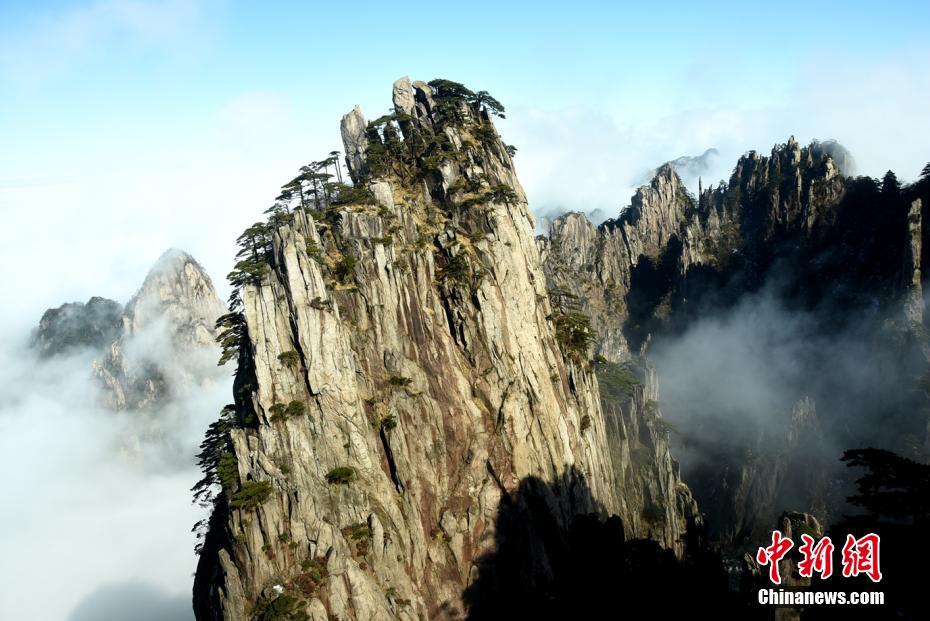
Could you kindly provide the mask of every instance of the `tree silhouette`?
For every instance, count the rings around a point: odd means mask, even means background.
[[[337,149],[329,153],[329,160],[332,161],[336,171],[337,183],[343,183],[341,171],[341,166],[339,161],[339,157],[340,153]]]
[[[844,578],[841,572],[835,572],[831,579],[813,583],[814,588],[823,590],[856,591],[884,591],[885,606],[854,607],[815,607],[805,612],[804,620],[839,619],[926,619],[925,589],[930,577],[930,570],[923,558],[930,546],[930,466],[909,460],[889,451],[871,448],[845,450],[842,460],[849,466],[865,468],[866,472],[856,481],[857,493],[848,498],[851,505],[862,510],[859,514],[845,517],[831,528],[829,533],[835,541],[844,541],[847,533],[859,537],[868,533],[880,535],[880,565],[884,579],[877,584],[864,577]]]
[[[881,189],[883,195],[890,198],[896,198],[900,193],[901,187],[896,175],[893,171],[888,170],[883,177]]]
[[[913,461],[886,450],[867,448],[847,450],[841,459],[850,467],[863,467],[868,471],[856,481],[858,493],[848,498],[850,503],[865,510],[872,520],[878,521],[884,518],[894,521],[926,526],[930,521],[930,466]]]
[[[474,95],[473,102],[479,106],[482,106],[489,111],[490,114],[502,118],[506,118],[504,114],[505,110],[504,106],[495,98],[486,91],[482,90]]]

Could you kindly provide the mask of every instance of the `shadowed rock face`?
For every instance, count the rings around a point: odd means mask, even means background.
[[[234,410],[220,444],[225,462],[236,470],[216,500],[193,588],[197,619],[245,621],[256,610],[299,608],[312,619],[462,619],[481,597],[463,596],[494,551],[504,503],[520,497],[525,484],[539,491],[540,528],[567,531],[578,515],[598,524],[609,515],[630,516],[626,532],[655,537],[671,558],[685,554],[682,537],[697,509],[679,478],[654,412],[647,413],[648,381],[642,376],[619,398],[602,393],[584,351],[572,350],[561,336],[533,236],[534,222],[508,152],[483,107],[405,78],[394,84],[394,104],[400,115],[381,131],[367,124],[357,108],[342,120],[348,167],[362,198],[316,210],[297,209],[271,229],[263,269],[240,290],[238,361]]]
[[[43,315],[33,337],[33,346],[42,357],[47,357],[65,354],[83,348],[99,349],[111,342],[119,333],[123,307],[117,302],[99,297],[92,297],[86,304],[78,302],[64,304],[56,309],[49,309]]]
[[[835,217],[835,208],[845,192],[844,182],[827,151],[815,145],[802,149],[794,139],[775,148],[769,158],[753,152],[739,159],[729,184],[705,188],[698,199],[689,194],[671,164],[661,167],[650,184],[639,189],[622,215],[595,228],[580,213],[567,214],[554,222],[549,237],[539,239],[549,285],[566,289],[580,298],[598,333],[598,352],[610,360],[623,361],[644,351],[650,334],[669,324],[679,325],[717,301],[712,296],[738,296],[761,286],[778,250],[790,239],[815,235]]]
[[[768,529],[783,510],[801,510],[814,513],[822,520],[838,510],[844,494],[829,488],[842,448],[878,441],[874,430],[893,428],[918,437],[917,444],[929,445],[916,378],[927,372],[922,263],[926,261],[923,222],[926,182],[901,191],[892,177],[879,184],[870,179],[843,177],[854,166],[847,151],[832,141],[801,147],[793,138],[764,156],[753,151],[739,159],[728,183],[702,189],[697,198],[688,194],[671,165],[659,169],[651,183],[638,191],[631,204],[619,217],[594,228],[581,214],[567,214],[553,223],[549,236],[537,238],[549,286],[575,298],[599,334],[594,349],[611,362],[647,366],[650,354],[666,357],[694,326],[768,300],[796,323],[791,338],[809,340],[797,347],[796,376],[781,396],[777,411],[746,411],[747,422],[763,417],[772,422],[760,430],[700,410],[704,394],[732,390],[730,377],[705,374],[698,390],[685,397],[671,385],[679,378],[659,375],[659,381],[682,401],[676,416],[685,441],[712,458],[685,473],[716,536],[738,543]],[[698,368],[716,355],[713,342],[678,365]],[[896,379],[873,382],[865,372],[843,370],[870,364],[876,377]]]
[[[727,579],[719,559],[700,544],[700,529],[689,530],[688,552],[682,560],[652,540],[631,538],[619,517],[602,518],[602,511],[576,515],[566,524],[554,519],[548,503],[553,487],[568,488],[575,497],[582,498],[591,493],[583,479],[568,471],[551,484],[532,477],[523,480],[514,493],[502,498],[495,528],[495,548],[477,561],[477,576],[465,593],[469,621],[500,619],[592,619],[620,615],[625,602],[648,602],[650,615],[656,618],[679,618],[694,613],[694,601],[701,601],[701,609],[712,609],[722,618],[761,618],[748,610],[740,610],[736,595],[727,591]]]

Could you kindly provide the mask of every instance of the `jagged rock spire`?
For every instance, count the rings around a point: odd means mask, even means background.
[[[364,156],[368,143],[366,135],[367,123],[358,105],[356,105],[353,110],[342,117],[340,129],[344,147],[346,164],[352,179],[357,182],[365,172],[365,161]]]

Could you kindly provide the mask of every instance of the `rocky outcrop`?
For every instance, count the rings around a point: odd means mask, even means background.
[[[665,165],[659,169],[650,185],[640,188],[633,197],[631,205],[620,218],[608,221],[595,229],[582,213],[566,214],[553,222],[548,239],[540,237],[539,242],[550,287],[559,291],[567,291],[581,300],[583,310],[591,316],[594,329],[598,335],[597,353],[615,362],[628,361],[639,349],[632,351],[624,329],[630,318],[627,296],[631,292],[635,268],[642,263],[659,264],[671,241],[679,237],[687,214],[692,211],[692,199],[671,165]]]
[[[123,307],[115,301],[96,296],[89,299],[87,303],[76,302],[64,304],[57,308],[47,310],[43,315],[33,335],[33,346],[43,358],[64,354],[84,348],[99,350],[112,341],[118,334]]]
[[[344,116],[341,123],[341,135],[345,150],[346,163],[353,180],[358,180],[366,173],[364,155],[368,143],[366,135],[367,131],[367,124],[359,107],[355,106],[354,110]]]
[[[166,322],[171,343],[180,347],[195,347],[215,344],[215,320],[227,310],[220,299],[209,276],[196,260],[186,252],[171,248],[161,256],[149,272],[140,289],[127,305],[123,320],[125,331],[131,334],[137,334],[160,322]]]
[[[903,273],[905,281],[904,285],[906,290],[905,303],[905,316],[908,321],[915,324],[922,325],[924,320],[924,303],[922,285],[923,276],[921,259],[922,255],[923,236],[922,215],[922,199],[916,199],[911,204],[908,214],[908,225]]]
[[[636,387],[609,414],[585,354],[585,332],[552,303],[533,236],[534,222],[508,150],[498,136],[482,98],[453,83],[410,82],[406,77],[393,85],[396,114],[366,125],[358,108],[343,119],[342,132],[355,187],[343,189],[328,209],[287,211],[270,229],[267,244],[253,250],[267,267],[253,269],[227,322],[239,341],[235,402],[206,446],[206,472],[221,484],[193,586],[197,619],[244,621],[269,610],[304,611],[312,619],[453,619],[466,614],[463,592],[492,580],[487,561],[499,536],[540,542],[533,559],[517,569],[523,582],[544,590],[557,566],[546,552],[578,516],[623,515],[633,533],[648,534],[680,552],[680,535],[695,510],[655,422],[642,422],[651,394],[648,387]],[[520,514],[519,535],[498,532],[503,505]],[[655,476],[638,471],[637,458],[655,464]]]
[[[634,364],[616,364],[601,360],[597,365],[597,375],[607,427],[607,436],[614,472],[614,486],[619,492],[620,507],[617,512],[629,534],[639,538],[650,538],[681,554],[688,529],[701,524],[703,519],[690,490],[682,481],[680,465],[671,455],[670,436],[673,426],[663,418],[658,406],[658,381],[655,369],[649,366],[640,367]]]

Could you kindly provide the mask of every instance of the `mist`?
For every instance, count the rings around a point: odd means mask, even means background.
[[[184,374],[168,377],[172,397],[150,411],[110,411],[101,405],[104,395],[92,375],[92,362],[102,354],[87,348],[42,360],[29,345],[29,334],[21,331],[3,335],[0,361],[6,373],[0,388],[0,467],[8,474],[0,510],[0,539],[7,561],[0,566],[0,578],[8,595],[0,599],[0,619],[36,619],[37,602],[41,602],[42,618],[51,621],[124,621],[128,619],[191,621],[190,588],[196,561],[192,525],[204,516],[204,510],[191,504],[190,488],[200,477],[194,458],[204,431],[230,395],[230,370],[215,367],[218,353],[210,348],[179,357],[163,322],[155,322],[123,345],[128,356],[144,349],[146,360],[164,369],[182,369]]]
[[[719,499],[722,481],[735,469],[758,457],[787,459],[777,493],[781,504],[773,510],[814,512],[810,496],[833,495],[832,501],[822,497],[823,502],[842,505],[845,496],[837,487],[847,475],[840,460],[843,450],[868,446],[893,450],[913,459],[926,460],[926,414],[920,410],[917,385],[926,364],[893,318],[863,308],[849,321],[818,311],[790,307],[769,287],[746,296],[729,308],[708,309],[679,334],[656,335],[649,356],[659,373],[661,413],[678,427],[672,454],[681,461],[684,480],[693,487],[703,510],[710,510],[711,517],[724,522],[734,518],[732,507],[712,508]],[[824,491],[791,485],[792,477],[802,476],[816,465],[831,482]],[[794,407],[803,399],[810,399],[816,412],[811,420],[793,420]],[[846,507],[833,505],[830,514],[841,513]]]
[[[649,185],[660,166],[666,163],[671,164],[685,185],[696,195],[700,178],[710,172],[719,171],[719,151],[714,148],[709,148],[699,155],[683,155],[668,161],[657,162],[654,167],[648,168],[630,176],[624,183],[623,187],[632,192],[640,186]],[[548,205],[534,209],[537,232],[547,235],[553,221],[566,213],[579,210],[577,207],[572,207],[567,204]],[[606,220],[618,216],[621,210],[601,207],[585,210],[580,210],[594,225],[599,225]]]

